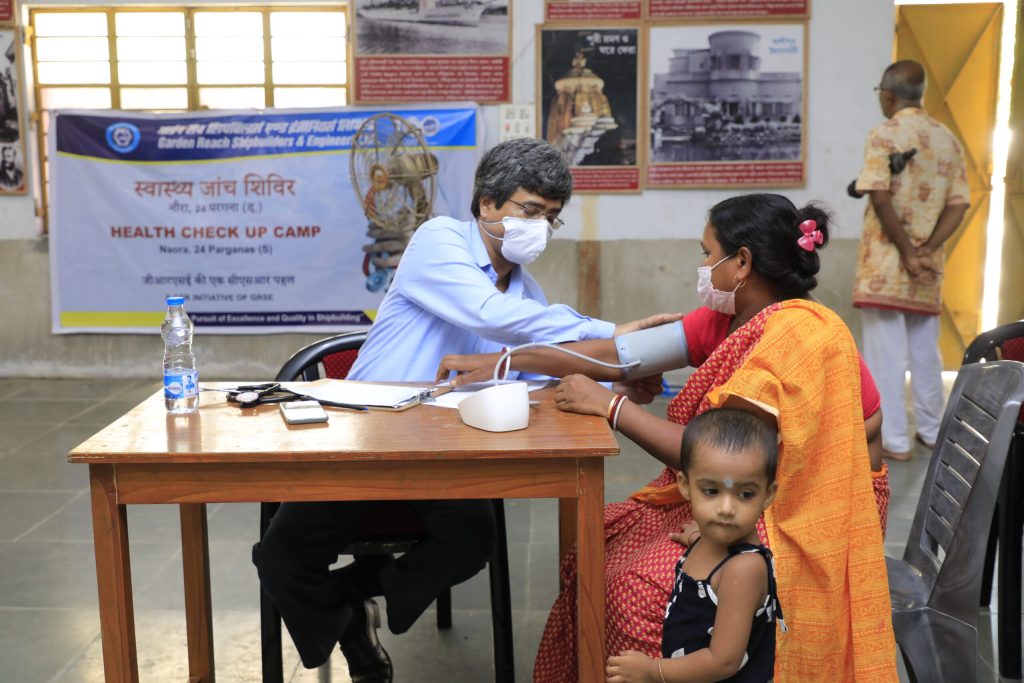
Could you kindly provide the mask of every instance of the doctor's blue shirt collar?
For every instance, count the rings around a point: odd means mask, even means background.
[[[496,285],[498,277],[491,261],[476,218],[470,221],[471,236],[469,242],[469,247],[477,265],[487,274],[492,283]],[[522,297],[524,288],[522,272],[524,267],[517,264],[513,264],[508,288],[506,294]]]

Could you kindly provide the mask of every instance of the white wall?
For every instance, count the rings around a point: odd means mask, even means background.
[[[859,170],[863,142],[869,129],[883,119],[873,89],[892,56],[894,9],[892,0],[812,0],[809,33],[807,179],[806,188],[780,190],[798,204],[814,199],[827,201],[835,211],[838,225],[833,238],[858,239],[863,203],[847,198],[845,188]],[[567,225],[558,238],[635,239],[677,238],[698,239],[704,225],[704,214],[713,204],[741,190],[658,190],[636,195],[579,196],[571,201],[564,214]],[[513,96],[516,103],[535,102],[535,25],[543,20],[542,0],[514,0]],[[490,130],[497,130],[496,110],[487,113]],[[582,211],[585,204],[588,217],[594,217],[583,232]]]
[[[837,220],[832,243],[824,256],[817,294],[857,331],[859,321],[849,301],[863,202],[846,198],[845,187],[859,169],[862,143],[869,128],[882,119],[872,89],[892,56],[893,0],[813,0],[809,34],[807,187],[782,191],[799,204],[811,199],[825,200],[833,207]],[[576,196],[563,213],[568,226],[532,268],[553,301],[576,302],[576,250],[568,240],[584,238],[607,240],[601,255],[602,317],[619,322],[662,310],[688,310],[696,305],[693,272],[699,260],[697,242],[707,209],[718,201],[740,191],[663,190],[634,195]],[[0,376],[97,376],[158,377],[161,340],[153,335],[51,335],[50,327],[48,242],[38,236],[33,197],[0,196],[0,272],[3,282],[0,310]],[[239,337],[205,335],[197,341],[204,379],[272,376],[292,351],[315,338],[310,335],[282,334]],[[543,0],[513,0],[513,98],[516,103],[531,104],[535,97],[535,25],[543,19]],[[486,107],[483,115],[489,131],[498,131],[498,107]],[[25,147],[35,151],[34,133],[29,132]],[[45,2],[33,6],[68,4],[72,2]],[[494,132],[484,143],[491,145],[498,139]]]
[[[862,203],[847,198],[844,189],[859,169],[863,140],[869,128],[882,119],[872,90],[885,66],[892,60],[893,0],[813,0],[809,32],[807,178],[806,188],[783,190],[797,204],[813,199],[826,201],[835,209],[838,229],[833,232],[833,238],[855,239],[859,234]],[[580,196],[565,209],[566,228],[557,235],[562,239],[612,239],[699,238],[705,211],[720,200],[737,192],[728,190],[658,190],[635,195]],[[535,99],[535,25],[543,21],[543,0],[513,0],[513,96],[515,103],[533,103]],[[37,236],[34,197],[0,197],[0,239],[23,239]],[[497,107],[485,107],[484,118],[489,131],[498,131]],[[31,133],[25,143],[31,157],[36,145]],[[584,203],[590,220],[584,233],[582,214]],[[38,2],[34,6],[63,5],[71,2]],[[493,132],[485,144],[491,145],[498,139]]]

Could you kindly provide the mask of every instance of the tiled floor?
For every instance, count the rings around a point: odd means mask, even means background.
[[[86,466],[67,464],[67,452],[158,388],[157,382],[133,381],[0,379],[0,682],[33,683],[47,681],[86,683],[103,680]],[[139,671],[143,682],[187,680],[180,553],[177,509],[171,506],[129,507]],[[260,674],[257,579],[249,558],[259,523],[256,505],[209,505],[217,680],[222,683],[259,681]],[[397,682],[492,681],[487,583],[485,572],[453,590],[454,627],[449,631],[437,631],[430,612],[407,634],[396,638],[383,630],[381,636],[395,663]],[[546,614],[556,592],[557,509],[554,501],[515,500],[507,502],[518,680],[529,681],[532,661]],[[928,456],[919,449],[911,462],[891,465],[892,494],[887,553],[900,556],[910,527]],[[607,500],[618,500],[649,480],[659,468],[632,443],[622,439],[623,454],[607,462]],[[1000,680],[994,673],[993,623],[987,610],[983,611],[979,669],[982,681]],[[318,674],[302,669],[288,645],[286,681],[316,681]],[[347,681],[343,660],[337,654],[332,662],[335,681]],[[663,399],[651,409],[665,411]]]

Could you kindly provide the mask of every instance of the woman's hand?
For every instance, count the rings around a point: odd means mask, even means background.
[[[443,358],[438,368],[435,379],[437,383],[448,380],[450,373],[455,371],[456,375],[452,380],[453,386],[461,386],[475,382],[488,381],[493,378],[494,368],[502,354],[497,352],[490,354],[456,355],[448,355]]]
[[[660,395],[662,388],[662,375],[658,374],[653,376],[628,380],[624,380],[613,384],[613,391],[616,393],[625,394],[628,399],[638,404],[650,404],[656,396]]]
[[[693,519],[685,524],[680,532],[676,532],[670,533],[670,538],[674,541],[682,545],[689,547],[695,539],[700,539],[700,531],[698,525]]]
[[[657,660],[637,651],[627,650],[618,656],[610,656],[606,665],[607,683],[660,683],[662,678],[659,672]]]
[[[629,333],[674,322],[682,319],[683,313],[661,313],[649,316],[645,318],[630,322],[617,325],[614,332],[614,336],[618,337]]]
[[[574,373],[563,378],[555,391],[555,398],[556,406],[563,411],[607,417],[609,405],[615,394],[588,377]]]

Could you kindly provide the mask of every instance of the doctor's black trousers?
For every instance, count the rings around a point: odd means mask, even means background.
[[[373,501],[285,503],[276,511],[262,540],[253,547],[253,558],[263,587],[279,611],[306,668],[314,668],[328,660],[350,618],[354,589],[338,580],[345,572],[329,571],[342,548],[346,547],[379,509],[393,502]],[[385,598],[389,630],[396,634],[405,632],[443,590],[472,577],[484,567],[494,544],[495,526],[492,503],[488,500],[408,501],[425,526],[425,538],[395,561],[386,563],[380,571],[380,586]]]

